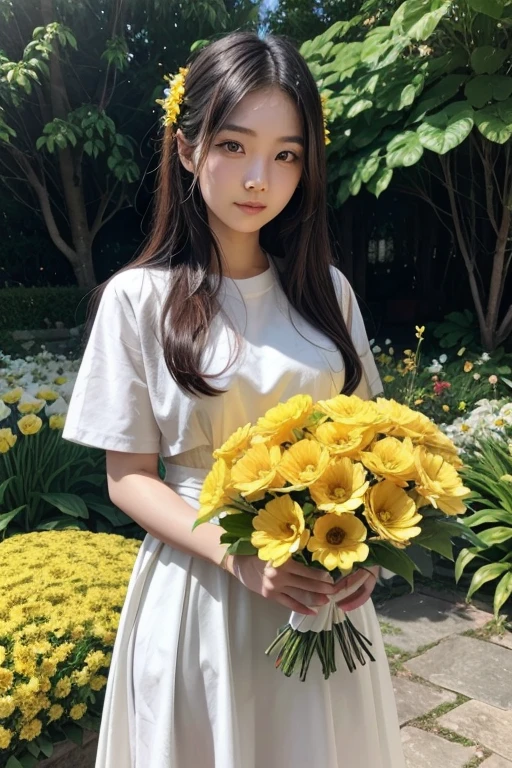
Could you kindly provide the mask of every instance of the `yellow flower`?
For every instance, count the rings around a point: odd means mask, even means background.
[[[381,417],[383,424],[378,431],[397,437],[410,437],[413,441],[427,431],[431,430],[435,425],[422,413],[414,410],[405,405],[399,403],[393,399],[377,398],[375,403],[375,407]]]
[[[46,401],[54,401],[60,397],[59,393],[49,387],[41,387],[36,394],[36,398],[43,399]]]
[[[70,712],[69,711],[70,717],[74,720],[78,720],[82,718],[87,710],[87,705],[84,703],[80,703],[71,707]]]
[[[242,455],[249,445],[252,434],[251,424],[249,423],[244,426],[237,429],[220,448],[213,451],[213,458],[217,460],[222,458],[230,466]]]
[[[416,505],[405,491],[389,480],[385,480],[372,486],[367,495],[364,514],[369,524],[380,539],[391,541],[397,546],[402,547],[407,546],[411,538],[421,533],[421,528],[417,526],[423,517],[417,513]]]
[[[31,435],[36,434],[40,430],[42,426],[42,422],[41,418],[34,414],[27,414],[20,419],[17,423],[20,430],[24,435]]]
[[[469,373],[473,368],[474,367],[472,362],[470,361],[465,361],[464,366],[463,365],[464,372]]]
[[[436,508],[440,508],[446,515],[454,515],[465,514],[466,507],[462,500],[471,494],[470,489],[463,486],[462,481],[455,468],[440,456],[432,454],[422,446],[418,446],[414,451],[418,475],[418,483],[415,490],[430,502]]]
[[[15,711],[16,705],[13,696],[2,696],[0,699],[0,719],[5,719],[9,717]]]
[[[266,412],[263,416],[259,418],[253,430],[254,434],[252,441],[254,445],[262,442],[279,445],[285,442],[295,443],[297,439],[293,433],[293,429],[301,429],[306,424],[307,420],[313,409],[312,398],[308,395],[295,395],[284,403],[280,403]]]
[[[463,463],[458,455],[458,449],[450,438],[446,435],[435,425],[431,423],[432,429],[427,431],[414,442],[423,446],[433,453],[438,454],[456,468],[462,467]]]
[[[57,385],[62,385],[68,381],[68,378],[65,376],[59,376],[54,379],[53,383]]]
[[[46,400],[34,397],[28,393],[26,391],[20,399],[17,406],[18,411],[23,414],[34,414],[39,412],[46,404]]]
[[[415,326],[416,332],[416,334],[415,335],[417,339],[423,339],[423,335],[425,331],[425,326]]]
[[[329,137],[330,133],[327,127],[327,123],[331,110],[327,106],[328,102],[328,98],[326,94],[320,94],[321,99],[322,109],[324,129],[324,142],[326,146],[332,142]]]
[[[316,521],[314,526],[313,535],[309,540],[307,548],[313,553],[312,560],[320,562],[328,571],[337,568],[344,571],[350,571],[356,561],[361,563],[368,558],[369,552],[368,546],[365,542],[367,531],[365,525],[353,514],[344,514],[340,515],[327,513]]]
[[[222,506],[230,502],[230,498],[226,492],[226,488],[230,481],[230,472],[226,463],[223,459],[219,459],[213,464],[212,468],[205,479],[200,493],[199,500],[200,506],[198,518],[201,522],[206,522],[216,515],[218,511],[222,511]]]
[[[48,711],[48,716],[50,722],[60,719],[64,712],[64,708],[59,704],[53,704]]]
[[[365,428],[374,427],[375,432],[379,431],[384,421],[374,402],[363,400],[355,395],[338,395],[328,400],[322,400],[318,402],[316,407],[327,415],[335,422],[339,422],[345,425],[351,425],[353,429],[356,427]]]
[[[12,671],[3,667],[0,667],[0,692],[5,692],[11,688],[13,681],[13,675]]]
[[[466,402],[464,401],[460,401],[459,406],[458,404],[458,409],[461,411],[465,411],[467,406]]]
[[[459,349],[457,353],[458,356],[462,356],[466,350],[466,349],[467,348],[463,347]]]
[[[24,390],[20,387],[15,387],[17,388],[12,389],[0,396],[4,403],[9,404],[13,404],[19,401],[22,395]]]
[[[271,562],[274,567],[278,567],[288,561],[293,554],[303,549],[307,543],[310,535],[306,528],[302,508],[288,495],[283,495],[267,503],[253,520],[254,531],[251,536],[251,542],[258,550],[258,557],[262,560]]]
[[[402,487],[406,487],[409,481],[415,479],[416,475],[415,461],[413,451],[413,445],[410,438],[406,438],[402,441],[394,437],[386,437],[376,442],[371,452],[361,452],[360,459],[367,468],[376,475],[385,478]]]
[[[448,412],[450,411],[450,407],[446,404],[444,404],[443,406],[442,404],[442,409],[444,412]]]
[[[383,377],[383,382],[386,383],[390,383],[395,380],[395,376],[389,374]]]
[[[105,686],[107,682],[107,678],[103,675],[97,675],[92,677],[90,682],[90,686],[92,690],[97,691],[101,690]]]
[[[38,719],[33,719],[24,725],[21,729],[19,735],[20,740],[24,740],[31,741],[39,736],[41,732],[42,728],[42,721]]]
[[[71,690],[71,682],[70,677],[66,676],[59,680],[55,686],[54,693],[55,697],[59,699],[68,696]]]
[[[424,400],[421,398],[419,398],[414,401],[415,406],[416,405],[420,405],[423,404]]]
[[[0,749],[7,749],[11,742],[13,735],[12,731],[7,729],[0,725]]]
[[[11,428],[2,428],[0,431],[0,453],[6,453],[13,447],[17,440],[17,436],[13,434]]]
[[[347,425],[335,422],[325,422],[316,429],[315,435],[315,439],[323,445],[328,448],[329,452],[332,457],[339,457],[343,456],[352,457],[358,457],[359,451],[367,447],[374,437],[374,430],[371,428],[366,429],[362,428],[354,428],[353,425]]]
[[[49,418],[49,425],[50,429],[63,429],[66,419],[65,415],[52,414]]]
[[[250,501],[263,497],[265,490],[273,486],[281,487],[283,482],[277,471],[278,466],[281,459],[281,449],[277,445],[268,447],[264,444],[258,444],[250,448],[247,452],[233,467],[231,473],[231,485]]]
[[[319,480],[310,486],[310,492],[312,497],[319,509],[337,514],[353,512],[360,507],[369,484],[366,480],[366,472],[361,463],[354,463],[348,458],[343,458],[328,467]]]
[[[317,481],[329,465],[330,457],[328,449],[322,446],[316,441],[305,439],[296,443],[284,452],[277,472],[286,480],[292,484],[285,489],[287,491],[304,489]]]
[[[1,645],[0,646],[0,666],[4,663],[6,656],[6,650],[5,646]]]
[[[163,120],[164,125],[171,125],[175,123],[180,112],[180,106],[183,100],[185,92],[185,78],[188,73],[188,68],[179,67],[179,73],[173,76],[168,74],[165,78],[169,83],[168,93],[164,99],[157,99],[156,102],[163,107],[165,114]]]

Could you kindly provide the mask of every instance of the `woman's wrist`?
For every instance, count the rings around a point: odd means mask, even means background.
[[[227,548],[226,548],[219,563],[218,563],[221,568],[229,573],[233,576],[232,564],[233,566],[233,556],[229,553]]]

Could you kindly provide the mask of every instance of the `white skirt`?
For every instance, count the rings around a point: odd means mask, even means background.
[[[265,651],[280,627],[288,622],[290,611],[245,589],[236,579],[218,567],[174,549],[147,534],[140,549],[129,584],[112,657],[99,738],[96,768],[281,768],[292,765],[296,768],[405,768],[393,689],[380,629],[371,600],[350,614],[353,624],[373,642],[372,652],[376,659],[350,674],[339,652],[338,671],[325,682],[318,659],[312,661],[306,682],[284,676]],[[173,467],[172,488],[195,507],[205,471]]]

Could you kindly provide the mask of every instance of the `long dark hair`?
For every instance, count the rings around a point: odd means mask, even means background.
[[[217,298],[220,283],[213,289],[209,277],[212,253],[216,256],[218,276],[223,275],[220,249],[208,224],[206,207],[197,182],[197,177],[216,134],[229,114],[247,93],[277,86],[289,95],[298,108],[304,131],[304,163],[301,181],[286,208],[260,231],[260,243],[270,257],[280,261],[279,279],[290,304],[309,322],[333,341],[339,349],[345,364],[344,393],[354,392],[362,376],[362,366],[343,318],[330,271],[333,261],[328,234],[326,194],[326,169],[322,107],[316,83],[303,58],[287,39],[271,36],[261,40],[255,33],[236,32],[216,41],[199,51],[190,63],[185,85],[185,95],[178,122],[185,138],[199,151],[194,178],[180,162],[173,125],[164,129],[151,233],[140,255],[122,270],[138,267],[162,267],[172,273],[160,320],[160,329],[165,362],[172,377],[182,389],[192,394],[213,396],[224,392],[207,383],[209,376],[201,371],[201,358],[210,324],[220,308]],[[96,306],[105,284],[99,290]],[[172,310],[172,331],[169,322]]]

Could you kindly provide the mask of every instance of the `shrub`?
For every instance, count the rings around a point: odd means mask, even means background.
[[[79,531],[46,531],[15,536],[0,543],[0,765],[31,767],[41,758],[51,756],[53,744],[66,739],[78,740],[82,728],[98,728],[112,649],[129,579],[140,543],[120,536]]]
[[[22,330],[45,329],[49,326],[54,327],[58,320],[70,328],[82,324],[85,320],[87,302],[85,290],[74,287],[40,287],[24,288],[14,288],[0,289],[0,331],[11,330]]]

